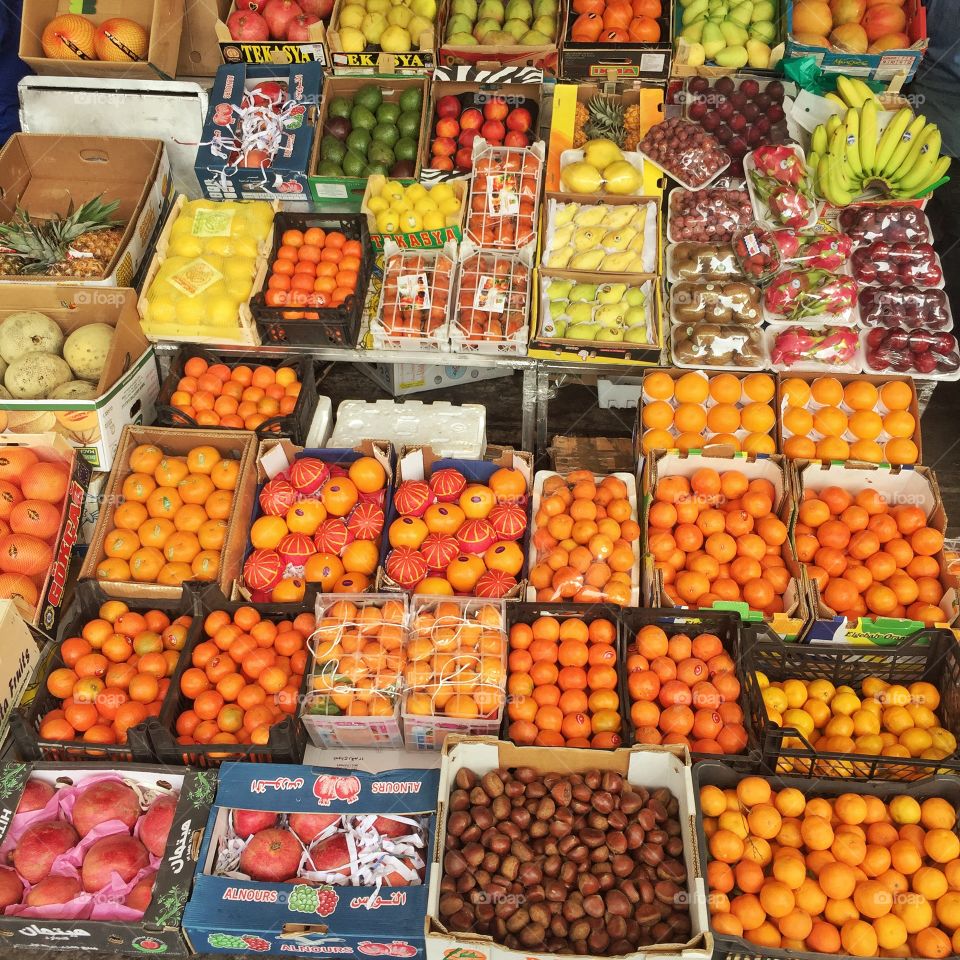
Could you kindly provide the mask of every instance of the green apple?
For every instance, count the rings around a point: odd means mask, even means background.
[[[549,45],[551,41],[550,37],[536,30],[530,30],[524,36],[520,38],[519,45],[530,46],[540,46]]]
[[[524,21],[517,19],[508,19],[503,26],[503,32],[507,33],[512,37],[514,42],[518,42],[523,35],[528,31],[528,25]]]
[[[551,16],[556,17],[558,6],[556,0],[536,0],[533,7],[535,16]]]
[[[341,26],[339,32],[341,45],[344,51],[350,53],[358,53],[363,51],[366,47],[366,39],[360,30],[352,27],[347,27]]]
[[[624,334],[624,342],[637,343],[649,343],[648,332],[645,324],[643,325],[638,325],[627,328]]]
[[[506,20],[515,19],[523,20],[527,25],[533,20],[533,10],[529,0],[508,0],[505,10],[505,16]]]
[[[494,19],[498,24],[502,24],[505,20],[503,4],[498,0],[482,0],[478,12],[478,19]]]
[[[535,19],[532,25],[532,29],[538,32],[548,36],[553,40],[556,33],[556,23],[554,18],[549,16],[542,16]]]
[[[478,40],[470,33],[461,32],[456,34],[448,35],[446,42],[453,46],[459,46],[478,45]]]
[[[497,21],[490,18],[485,18],[478,21],[473,28],[473,34],[480,43],[484,43],[487,36],[500,32],[500,25]]]
[[[573,281],[563,280],[552,280],[549,285],[546,292],[547,297],[552,300],[567,300],[570,291],[574,285]]]
[[[589,323],[593,318],[593,304],[585,302],[576,302],[569,305],[566,314],[571,322],[576,323]]]
[[[385,16],[380,13],[368,13],[364,18],[360,28],[369,43],[374,45],[379,44],[381,36],[388,26]]]
[[[380,38],[380,46],[383,51],[389,53],[402,53],[409,52],[412,47],[412,39],[410,33],[403,26],[393,25],[384,30]]]
[[[647,320],[646,311],[645,307],[639,306],[629,307],[624,315],[623,322],[625,326],[629,327],[641,324],[646,324]]]
[[[594,323],[577,323],[569,325],[566,332],[566,338],[570,339],[587,340],[593,341],[601,329],[599,325]]]
[[[622,328],[618,327],[607,327],[600,330],[595,338],[597,342],[622,342],[624,338],[624,332]]]
[[[473,22],[477,19],[478,6],[476,0],[453,0],[451,8],[453,14],[457,14],[465,16]]]
[[[433,27],[433,23],[425,18],[415,14],[410,20],[406,27],[414,41],[420,44],[420,39],[424,33],[431,31]],[[469,25],[462,32],[469,33],[472,26],[472,22],[468,21]]]
[[[448,34],[463,33],[469,33],[474,29],[474,23],[465,16],[461,14],[456,14],[450,18],[447,27]]]
[[[607,327],[620,326],[622,322],[625,312],[625,307],[619,303],[610,303],[599,306],[593,319],[602,326]]]
[[[574,285],[569,292],[568,297],[571,302],[582,301],[592,302],[596,300],[597,294],[597,285],[593,284],[578,284]]]
[[[597,288],[597,300],[602,304],[618,303],[623,299],[627,289],[627,285],[623,283],[612,283],[608,284],[603,284]]]
[[[389,11],[386,16],[388,24],[406,28],[413,16],[412,12],[409,8],[402,6],[395,6]]]
[[[340,12],[339,23],[340,27],[349,27],[355,29],[359,29],[367,10],[362,6],[355,4],[348,4],[342,8]]]
[[[641,306],[645,304],[646,298],[641,287],[629,287],[626,292],[625,299],[630,306]]]
[[[424,17],[432,22],[436,19],[437,11],[437,5],[436,0],[411,0],[411,8],[414,14]]]

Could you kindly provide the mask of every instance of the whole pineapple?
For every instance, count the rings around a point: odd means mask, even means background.
[[[588,139],[608,139],[622,147],[626,134],[624,123],[624,107],[613,99],[603,96],[596,96],[590,100],[587,107],[589,118],[584,131]]]

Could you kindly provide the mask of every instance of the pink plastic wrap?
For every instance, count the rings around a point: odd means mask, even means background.
[[[933,378],[950,378],[960,370],[960,354],[956,339],[952,334],[925,329],[908,329],[904,327],[877,327],[866,332],[864,337],[865,353],[865,363],[871,372],[882,373],[893,372]]]
[[[894,327],[903,326],[909,329],[923,328],[938,332],[951,330],[954,325],[949,300],[944,290],[936,288],[922,289],[914,286],[894,287],[883,287],[865,286],[859,291],[859,309],[861,321],[864,326],[879,327]]]
[[[822,269],[834,272],[840,271],[849,260],[853,250],[853,240],[843,233],[822,233],[784,228],[774,231],[773,238],[780,251],[781,259],[784,265],[796,264],[808,268]]]
[[[679,118],[671,118],[653,126],[639,144],[640,151],[675,180],[691,189],[705,186],[730,165],[731,157],[720,145],[718,140],[695,123]]]
[[[924,211],[912,204],[904,203],[885,204],[853,205],[845,208],[840,212],[839,221],[841,229],[852,237],[856,245],[869,244],[879,239],[892,243],[904,241],[910,243],[925,242],[932,238],[928,220]]]
[[[943,285],[944,278],[939,258],[932,245],[926,242],[912,244],[906,241],[891,243],[879,239],[867,246],[860,247],[854,251],[851,261],[853,275],[860,283],[886,286],[909,285],[924,287],[939,287]]]

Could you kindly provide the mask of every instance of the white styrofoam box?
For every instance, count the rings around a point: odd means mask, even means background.
[[[397,397],[497,378],[511,376],[514,370],[494,366],[478,367],[407,363],[358,364],[366,375],[385,390]]]
[[[637,408],[642,391],[642,377],[618,377],[609,379],[601,378],[597,380],[598,402],[600,409],[619,408]]]
[[[447,402],[425,403],[418,401],[397,402],[384,400],[369,403],[359,400],[345,400],[338,406],[335,427],[327,445],[333,448],[352,448],[366,439],[390,441],[398,450],[405,446],[430,445],[438,456],[468,459],[482,459],[486,446],[486,407],[478,404],[453,405]]]
[[[308,430],[304,447],[310,449],[318,449],[327,446],[327,441],[331,434],[333,418],[332,401],[328,396],[319,395],[317,406],[312,422]]]

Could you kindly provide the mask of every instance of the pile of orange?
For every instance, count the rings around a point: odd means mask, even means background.
[[[312,641],[315,657],[310,689],[314,692],[305,704],[304,712],[326,715],[367,716],[392,716],[398,699],[402,672],[406,661],[403,647],[405,610],[402,601],[382,598],[354,602],[347,600],[327,602],[321,612]]]
[[[529,580],[538,601],[610,602],[622,606],[630,605],[632,587],[637,583],[637,560],[633,547],[641,535],[635,508],[630,501],[627,483],[617,476],[595,477],[590,470],[574,470],[565,477],[558,474],[549,475],[544,480],[538,501],[534,505],[534,530],[532,541],[537,561],[530,571]]]
[[[162,611],[134,612],[120,600],[111,600],[100,606],[98,617],[83,624],[80,635],[63,639],[59,651],[65,666],[53,670],[47,678],[46,689],[61,701],[59,707],[46,713],[38,724],[41,738],[60,741],[82,740],[90,743],[113,744],[126,742],[128,729],[158,715],[192,620],[191,616],[182,616],[173,621]]]
[[[926,515],[918,505],[891,506],[875,489],[860,490],[855,496],[838,486],[828,486],[818,491],[805,487],[794,527],[794,540],[797,558],[804,563],[807,576],[818,587],[821,603],[835,613],[850,618],[877,616],[914,619],[930,626],[947,618],[938,606],[945,592],[940,580],[940,564],[937,557],[943,547],[943,533],[927,525]]]
[[[497,718],[504,702],[506,637],[501,612],[496,606],[477,600],[439,600],[423,604],[415,611],[406,649],[406,665],[403,672],[406,690],[403,714],[419,716],[442,716],[468,720]]]
[[[711,926],[717,934],[743,938],[757,947],[863,957],[908,957],[941,958],[960,952],[960,839],[957,835],[955,804],[937,796],[919,800],[902,793],[886,802],[875,796],[848,792],[834,798],[808,797],[794,786],[774,791],[767,780],[752,775],[738,782],[736,789],[702,786],[699,799],[710,853],[707,872]]]
[[[348,240],[344,234],[338,231],[327,232],[317,226],[304,231],[293,229],[285,231],[268,279],[264,302],[270,307],[296,307],[301,309],[283,311],[284,319],[320,319],[320,314],[314,310],[303,311],[303,307],[320,308],[337,307],[356,292],[363,254],[362,246],[358,240]]]
[[[530,623],[514,623],[510,631],[509,677],[507,682],[509,727],[507,736],[520,745],[614,748],[621,744],[622,719],[619,708],[616,638],[617,626],[608,619],[600,618],[588,621],[575,617],[559,620],[552,616],[543,616]]]
[[[204,426],[252,430],[260,428],[269,418],[292,414],[302,387],[293,368],[239,365],[231,367],[221,363],[209,365],[203,357],[194,356],[184,364],[184,373],[170,399],[170,404],[188,416],[195,423]],[[266,428],[279,432],[279,424]],[[190,422],[173,416],[176,422]]]
[[[113,526],[103,540],[103,556],[96,568],[96,578],[105,581],[133,581],[178,586],[186,580],[215,581],[219,575],[221,557],[239,476],[239,460],[222,456],[214,446],[200,445],[190,450],[186,457],[168,455],[155,444],[140,444],[132,450],[128,459],[129,474],[123,480],[121,492],[123,500],[112,513]]]
[[[677,606],[708,608],[719,600],[745,601],[750,608],[769,616],[784,611],[783,595],[791,579],[783,557],[783,547],[787,540],[787,526],[776,516],[776,490],[770,479],[749,479],[742,471],[733,469],[720,472],[710,467],[701,467],[690,476],[669,476],[658,479],[648,513],[647,550],[662,578],[664,593]]]
[[[276,622],[265,618],[252,606],[241,606],[232,614],[219,609],[208,614],[203,625],[204,637],[191,651],[191,665],[180,677],[180,692],[192,702],[176,719],[175,727],[180,744],[268,744],[271,726],[296,713],[299,702],[299,694],[307,659],[307,641],[316,627],[313,613],[300,613],[295,619]]]
[[[914,395],[910,386],[902,381],[891,380],[878,388],[867,380],[851,380],[844,385],[834,377],[818,377],[811,382],[794,376],[781,384],[781,423],[784,455],[800,459],[845,460],[852,459],[877,463],[883,461],[893,464],[915,464],[919,458],[919,450],[913,439],[917,426],[916,420],[909,410]]]
[[[772,433],[775,423],[775,413],[771,404],[775,391],[774,378],[766,374],[752,374],[742,377],[729,373],[709,375],[699,372],[687,372],[675,379],[667,372],[657,371],[645,375],[643,383],[643,400],[639,418],[643,431],[641,443],[644,454],[656,449],[698,449],[711,444],[721,444],[750,453],[775,453],[776,445]]]
[[[848,685],[836,686],[826,678],[807,680],[796,678],[772,682],[761,671],[756,674],[769,721],[779,726],[796,729],[804,738],[784,737],[784,749],[808,750],[808,745],[818,752],[840,753],[906,759],[940,760],[953,755],[957,747],[956,737],[944,727],[936,711],[940,703],[940,693],[930,682],[918,681],[908,685],[892,684],[876,676],[864,678],[859,691]],[[798,757],[780,757],[777,772],[811,772],[809,760]],[[849,769],[845,761],[831,761],[823,772],[828,774],[837,769]]]
[[[741,689],[733,661],[715,634],[703,633],[691,638],[682,632],[669,636],[661,627],[652,624],[641,627],[627,652],[627,686],[631,704],[631,720],[635,728],[634,742],[648,744],[683,743],[696,753],[739,754],[744,752],[748,743],[743,711],[738,703]]]

